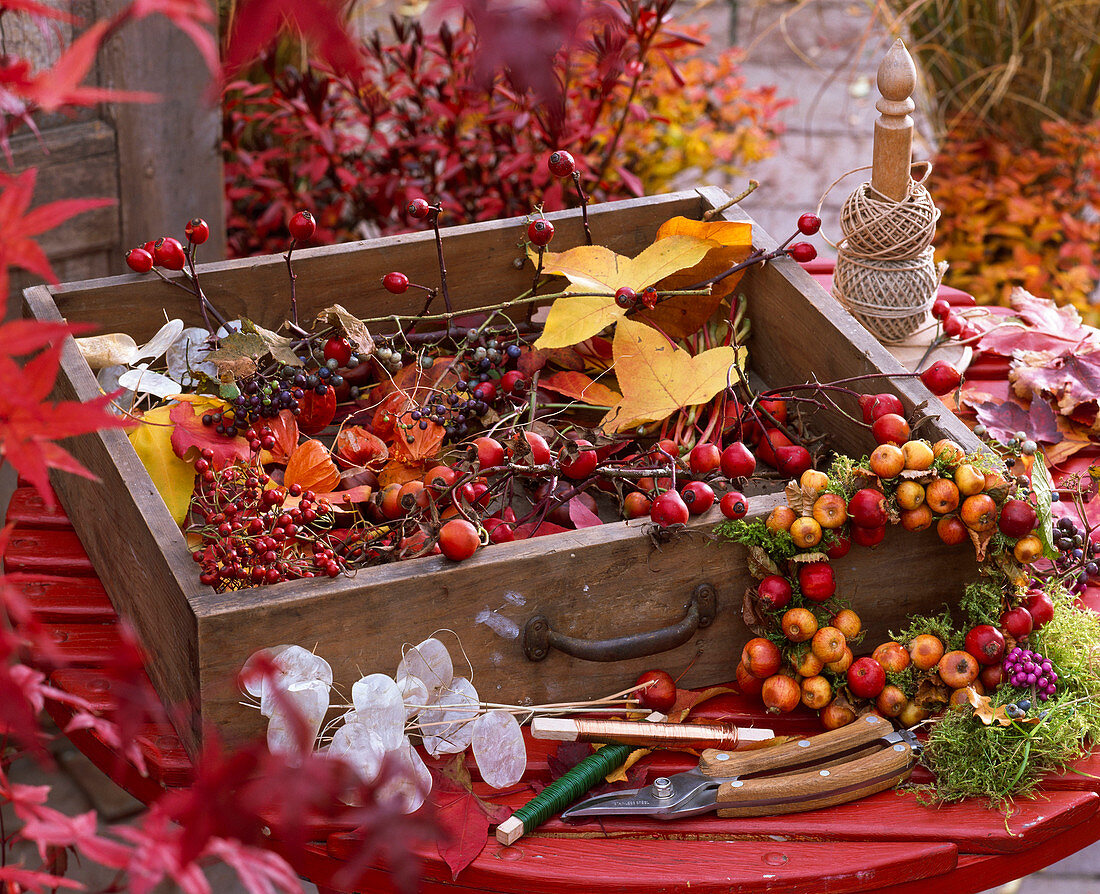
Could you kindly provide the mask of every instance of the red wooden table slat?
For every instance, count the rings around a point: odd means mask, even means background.
[[[58,664],[95,667],[109,664],[113,658],[119,654],[123,646],[119,623],[94,624],[66,622],[46,624],[52,644],[58,655]],[[49,667],[54,663],[50,656],[37,649],[32,649],[32,661]]]
[[[482,853],[459,877],[460,888],[452,885],[449,870],[437,862],[424,864],[426,882],[447,885],[434,890],[521,891],[525,894],[557,894],[569,890],[598,890],[603,894],[672,894],[782,892],[813,891],[817,894],[839,894],[892,886],[905,880],[934,878],[952,870],[957,863],[958,851],[952,844],[908,843],[821,842],[664,839],[660,841],[531,837],[506,848],[491,839]],[[329,852],[341,861],[351,856],[361,844],[353,836],[337,835],[329,839]],[[373,885],[359,890],[380,890]]]
[[[992,821],[997,811],[990,811],[981,801],[969,800],[939,807],[924,806],[914,793],[887,791],[851,803],[822,810],[787,815],[737,819],[720,818],[713,814],[677,819],[673,830],[663,821],[633,816],[618,817],[572,825],[555,818],[539,826],[539,834],[634,836],[677,834],[710,837],[734,836],[758,838],[776,836],[792,839],[892,842],[917,841],[955,842],[966,853],[1008,853],[1024,850],[1096,815],[1100,797],[1093,791],[1051,791],[1036,799],[1017,800],[1009,817]],[[527,794],[493,799],[518,808],[531,797]],[[876,817],[878,821],[868,822],[868,817]]]
[[[164,787],[180,787],[189,785],[193,777],[193,764],[171,724],[166,721],[144,724],[138,729],[139,745],[146,762],[146,775],[127,761],[119,762],[118,757],[92,730],[75,730],[67,734],[77,747],[134,796],[147,803],[160,794]],[[112,681],[96,668],[64,668],[52,672],[50,682],[58,688],[88,701],[93,712],[105,713],[116,707]],[[48,703],[51,716],[60,729],[65,729],[74,712],[67,705]],[[143,682],[153,692],[147,676]]]
[[[69,519],[55,496],[53,506],[47,506],[46,500],[31,486],[20,486],[11,495],[7,516],[8,521],[21,524],[31,524],[36,527],[72,528]]]
[[[984,891],[1033,873],[1055,863],[1100,840],[1100,822],[1081,823],[1040,846],[1010,855],[970,855],[960,854],[957,869],[950,874],[950,886],[945,889],[953,894]],[[928,883],[915,879],[893,887],[890,894],[929,894]]]
[[[77,577],[35,574],[33,578],[16,576],[9,579],[9,584],[22,594],[27,603],[41,622],[56,622],[118,623],[118,616],[99,579],[94,577]]]
[[[64,575],[88,576],[94,574],[94,569],[75,532],[70,528],[49,528],[37,529],[20,525],[12,534],[3,560],[6,572],[19,572]]]

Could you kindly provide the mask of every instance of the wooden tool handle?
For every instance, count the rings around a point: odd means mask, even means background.
[[[808,738],[777,746],[742,752],[736,752],[708,749],[701,754],[700,769],[704,775],[712,777],[733,777],[741,779],[751,775],[782,770],[791,767],[806,766],[823,761],[837,754],[881,738],[893,731],[892,723],[881,716],[867,714],[846,726]]]
[[[915,761],[909,744],[899,743],[882,749],[866,757],[826,769],[816,769],[782,776],[730,781],[721,785],[717,794],[718,817],[741,817],[768,816],[808,811],[849,802],[892,787],[908,776]]]
[[[687,724],[643,722],[612,720],[535,717],[531,723],[532,738],[565,741],[590,741],[627,744],[651,748],[736,749],[740,741],[755,742],[775,737],[771,729],[749,728],[742,730],[732,724]]]
[[[877,82],[882,98],[875,104],[880,114],[874,125],[873,157],[871,187],[889,199],[900,202],[906,199],[909,189],[914,123],[910,114],[916,108],[911,96],[916,86],[916,68],[913,60],[899,37],[884,57],[877,73]]]

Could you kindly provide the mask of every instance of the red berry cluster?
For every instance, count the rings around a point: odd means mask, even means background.
[[[652,286],[646,288],[639,294],[633,288],[623,286],[617,290],[615,296],[616,305],[627,310],[636,308],[640,306],[646,309],[651,310],[655,308],[659,302],[659,292]]]
[[[332,524],[331,506],[295,484],[287,488],[272,485],[270,477],[257,467],[233,463],[221,469],[214,469],[214,453],[207,448],[195,464],[199,480],[189,508],[192,520],[186,532],[199,535],[202,543],[191,552],[200,569],[200,582],[221,591],[274,583],[290,579],[323,575],[334,577],[343,570],[342,561],[327,541],[327,533]],[[253,450],[260,448],[263,438],[253,439]],[[288,496],[298,500],[297,505],[287,506]],[[305,552],[311,544],[312,554]]]
[[[941,323],[945,335],[965,341],[979,336],[982,331],[957,313],[947,299],[939,298],[933,303],[931,315]]]

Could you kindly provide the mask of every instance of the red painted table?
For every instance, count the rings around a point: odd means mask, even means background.
[[[571,827],[554,820],[507,849],[490,837],[482,854],[453,883],[449,870],[434,853],[426,853],[423,890],[431,892],[559,892],[565,890],[666,894],[716,892],[909,892],[976,892],[1036,871],[1100,839],[1100,752],[1078,762],[1073,770],[1047,778],[1037,799],[1020,801],[1009,818],[971,802],[936,809],[921,806],[914,794],[885,792],[846,806],[793,816],[737,820],[700,817],[668,825],[636,819],[605,821],[602,835],[592,838],[594,826]],[[21,486],[11,502],[7,519],[17,523],[6,558],[6,571],[31,574],[21,588],[70,666],[52,673],[52,683],[106,711],[111,703],[111,682],[100,669],[120,644],[118,619],[63,511],[49,510],[36,492]],[[151,724],[142,730],[149,773],[144,776],[87,730],[71,733],[72,742],[132,794],[149,804],[167,788],[187,785],[193,765],[168,724]],[[295,869],[325,889],[357,842],[345,832],[319,834]],[[723,695],[706,703],[700,712],[742,722],[761,719],[759,701]],[[766,720],[781,735],[819,732],[816,719],[804,712]],[[979,357],[968,374],[993,390],[1007,375],[1007,363]],[[688,768],[692,760],[686,754],[653,754],[647,778]],[[529,740],[529,777],[547,779],[547,744]],[[388,875],[376,869],[363,890],[390,890]],[[1100,588],[1085,593],[1085,603],[1100,610]],[[531,795],[524,793],[503,800],[517,808]],[[1086,463],[1090,454],[1078,454],[1078,464]],[[63,728],[67,717],[54,717]]]

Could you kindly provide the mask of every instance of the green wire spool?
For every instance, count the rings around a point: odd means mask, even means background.
[[[606,745],[579,763],[564,775],[550,784],[531,800],[498,826],[496,836],[501,843],[510,844],[527,832],[533,829],[581,797],[617,767],[622,765],[635,747],[627,745]]]

